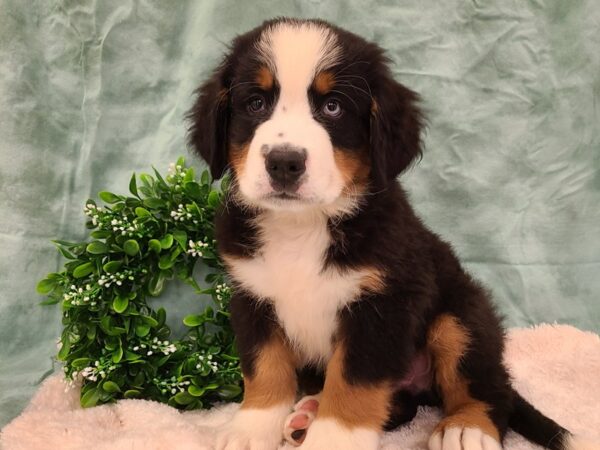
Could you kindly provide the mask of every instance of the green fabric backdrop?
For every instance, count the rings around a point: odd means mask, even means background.
[[[404,178],[414,204],[428,224],[453,243],[468,268],[491,289],[510,326],[558,321],[600,331],[600,32],[600,4],[595,0],[567,0],[241,1],[210,0],[202,1],[38,1],[0,0],[0,426],[18,414],[49,369],[61,323],[58,307],[40,307],[34,288],[37,280],[63,264],[49,241],[53,238],[79,239],[85,236],[82,208],[85,199],[106,188],[125,191],[131,171],[146,171],[151,164],[163,170],[180,154],[185,154],[183,116],[191,101],[190,94],[216,63],[232,37],[276,15],[326,18],[388,48],[397,78],[422,94],[429,119],[424,160]],[[188,290],[174,287],[162,301],[179,317],[199,302]]]

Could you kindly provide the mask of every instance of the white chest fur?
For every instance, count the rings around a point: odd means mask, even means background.
[[[279,321],[289,338],[305,361],[317,363],[327,361],[331,355],[331,338],[336,329],[338,311],[359,295],[366,272],[361,270],[340,271],[334,268],[323,269],[324,255],[331,242],[325,215],[317,215],[308,218],[304,215],[268,212],[258,222],[262,245],[256,257],[252,259],[230,261],[230,272],[237,282],[263,300],[272,302]]]

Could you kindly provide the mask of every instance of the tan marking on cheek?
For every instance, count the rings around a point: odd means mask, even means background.
[[[459,322],[457,318],[447,314],[442,314],[428,330],[428,346],[433,356],[436,381],[442,393],[445,413],[448,415],[438,425],[436,430],[440,431],[449,427],[477,427],[490,436],[499,441],[500,437],[498,430],[490,418],[489,414],[490,406],[483,402],[472,397],[469,391],[468,382],[459,371],[459,366],[462,358],[468,349],[470,338],[468,330]]]
[[[364,275],[361,280],[360,285],[361,290],[366,291],[373,293],[379,293],[383,292],[385,288],[384,275],[379,269],[372,268],[367,269],[367,274]]]
[[[331,91],[335,84],[335,77],[333,73],[329,71],[323,71],[316,75],[313,82],[314,89],[320,94],[322,95],[326,94]]]
[[[262,66],[258,71],[256,75],[256,82],[263,90],[267,91],[272,89],[274,84],[274,77],[272,73],[266,66]]]
[[[291,348],[280,332],[258,350],[254,365],[254,375],[244,377],[244,398],[241,408],[266,408],[288,402],[292,403],[296,395],[297,385],[295,368],[297,363],[296,358]]]
[[[327,367],[324,387],[318,413],[318,418],[332,418],[349,428],[366,427],[380,431],[388,419],[390,408],[391,391],[389,383],[385,382],[369,385],[357,385],[351,384],[344,378],[344,362],[345,352],[344,345],[340,344],[336,349]]]
[[[244,170],[249,150],[249,144],[244,144],[242,145],[231,145],[229,149],[228,155],[229,163],[238,179],[242,174]]]
[[[334,161],[344,180],[344,192],[347,194],[355,193],[354,194],[362,193],[366,188],[370,171],[370,164],[366,152],[358,151],[351,151],[334,147]]]

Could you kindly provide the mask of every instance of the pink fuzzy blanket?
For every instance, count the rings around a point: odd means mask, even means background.
[[[65,390],[65,385],[59,374],[45,381],[24,412],[4,428],[0,437],[0,447],[5,450],[61,449],[161,450],[170,449],[211,449],[215,428],[229,419],[238,406],[230,404],[208,411],[180,412],[168,406],[144,400],[124,400],[117,403],[84,410],[79,407],[79,392],[75,389]],[[600,442],[600,339],[598,335],[562,325],[543,325],[529,329],[514,329],[509,332],[507,346],[506,361],[514,378],[515,387],[539,409],[572,431]],[[440,417],[439,411],[431,408],[422,408],[412,423],[394,432],[384,434],[381,449],[426,449],[429,435]],[[533,449],[537,448],[511,431],[505,441],[505,449]]]

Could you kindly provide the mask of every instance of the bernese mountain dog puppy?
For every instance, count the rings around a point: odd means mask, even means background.
[[[429,439],[430,450],[498,450],[509,427],[535,442],[554,450],[593,448],[530,406],[513,388],[503,362],[504,332],[488,293],[461,266],[451,247],[426,227],[414,213],[397,178],[421,153],[422,116],[416,94],[393,79],[381,47],[321,20],[273,19],[234,40],[229,52],[211,78],[199,88],[197,100],[190,113],[190,142],[207,163],[215,179],[231,169],[232,181],[227,200],[216,217],[216,231],[220,253],[236,290],[229,307],[244,376],[245,396],[239,412],[217,433],[217,450],[274,450],[284,436],[304,450],[376,450],[382,432],[413,419],[419,404],[441,405],[445,415]],[[293,406],[299,393],[310,395]]]

